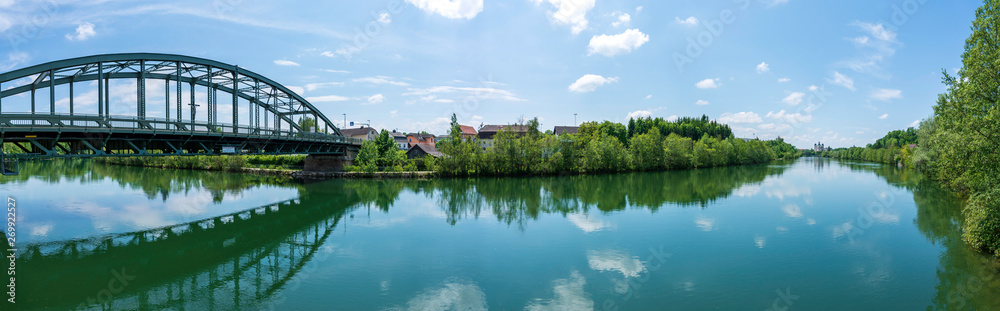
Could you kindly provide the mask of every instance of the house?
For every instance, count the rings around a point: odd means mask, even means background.
[[[412,148],[417,145],[424,144],[428,145],[435,146],[436,142],[436,136],[431,134],[423,133],[411,133],[407,135],[407,142],[409,143],[409,147]]]
[[[816,145],[815,143],[813,150],[816,152],[820,152],[827,151],[827,148],[821,143],[817,143]]]
[[[466,140],[471,139],[477,137],[478,133],[477,132],[473,127],[464,125],[460,125],[462,138]]]
[[[408,159],[422,158],[427,156],[431,156],[437,158],[444,156],[434,145],[426,144],[417,144],[406,153]]]
[[[574,126],[556,126],[553,131],[553,134],[557,136],[565,134],[577,134],[579,130],[580,127]]]
[[[394,141],[399,149],[400,150],[407,150],[410,148],[408,140],[406,135],[402,133],[395,130],[394,130],[389,134],[393,137]]]
[[[525,135],[528,131],[528,126],[522,125],[485,125],[479,130],[478,137],[480,140],[480,144],[484,149],[492,146],[494,137],[497,134],[501,131],[512,131],[516,136],[521,137]]]
[[[373,141],[379,136],[379,132],[374,129],[370,127],[363,127],[355,129],[341,129],[341,132],[345,137],[352,138],[362,139],[364,141]]]

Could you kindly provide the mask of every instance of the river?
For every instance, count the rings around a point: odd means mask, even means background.
[[[23,162],[20,176],[0,177],[0,191],[17,201],[17,305],[20,309],[143,310],[488,310],[835,310],[1000,309],[1000,279],[990,258],[967,249],[961,239],[961,201],[915,172],[881,165],[808,158],[763,165],[655,173],[535,178],[405,180],[337,180],[306,182],[268,176],[107,166],[84,160]]]

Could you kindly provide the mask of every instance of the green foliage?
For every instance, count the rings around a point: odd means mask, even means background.
[[[1000,189],[993,189],[986,192],[978,193],[972,196],[964,210],[965,220],[963,239],[973,248],[983,251],[991,252],[1000,257]]]
[[[605,121],[601,123],[592,122],[583,124],[579,133],[556,136],[531,130],[533,121],[528,121],[529,133],[520,137],[509,131],[502,131],[495,136],[492,146],[486,149],[481,148],[478,141],[453,141],[437,145],[446,157],[437,160],[436,170],[444,175],[459,176],[507,176],[621,172],[630,171],[657,171],[671,169],[680,169],[762,163],[774,160],[776,155],[769,143],[757,140],[746,141],[730,137],[717,137],[705,132],[697,141],[674,132],[664,136],[659,126],[646,128],[647,124],[636,120],[631,121],[632,135],[627,141],[623,141],[629,134],[629,126]],[[712,125],[705,119],[685,119],[686,124],[697,122]],[[784,148],[795,149],[783,142],[772,145]],[[787,157],[798,156],[798,152],[787,152]]]
[[[878,149],[888,149],[906,146],[913,144],[918,144],[918,135],[917,130],[911,127],[904,131],[900,130],[891,131],[881,139],[877,140],[874,144],[870,144],[867,148]]]
[[[379,161],[378,146],[374,141],[365,141],[362,145],[357,156],[355,157],[354,162],[353,170],[357,171],[370,173],[378,170],[377,162]]]
[[[242,156],[233,155],[225,156],[213,156],[199,155],[197,156],[161,156],[155,157],[151,156],[141,157],[114,157],[98,158],[94,160],[98,163],[123,166],[150,167],[173,169],[208,170],[221,171],[239,171],[249,166],[248,156]]]
[[[802,153],[796,148],[792,145],[785,142],[783,138],[779,137],[774,140],[768,141],[766,143],[772,150],[778,159],[789,159],[801,157]]]

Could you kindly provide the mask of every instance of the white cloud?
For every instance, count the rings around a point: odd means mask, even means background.
[[[586,18],[587,13],[595,7],[596,0],[532,0],[537,5],[547,2],[558,9],[552,13],[551,17],[556,24],[571,26],[572,34],[578,34],[588,27],[589,22]]]
[[[586,279],[577,271],[572,271],[569,279],[559,279],[553,282],[554,286],[553,290],[554,296],[552,299],[536,299],[523,308],[528,311],[569,310],[594,310],[594,302],[589,296],[584,288],[586,284]],[[430,311],[435,309],[426,309]],[[454,309],[458,311],[463,309]]]
[[[475,17],[483,11],[483,0],[406,0],[407,3],[411,3],[418,8],[428,13],[437,14],[450,19],[471,19]]]
[[[666,121],[673,122],[678,120],[679,118],[680,117],[676,115],[672,115],[668,117],[667,116]]]
[[[303,87],[293,86],[287,86],[288,89],[297,94],[301,95],[305,94],[305,90]]]
[[[321,88],[342,86],[345,84],[341,82],[328,82],[326,83],[315,83],[307,84],[305,87],[305,91],[314,91]]]
[[[407,302],[406,310],[488,310],[486,297],[484,291],[477,284],[457,282],[453,281],[445,284],[440,288],[424,291]],[[402,310],[403,308],[397,307],[396,309]]]
[[[653,95],[649,94],[651,95],[648,95],[644,98],[647,100],[652,99],[653,97]]]
[[[618,81],[618,77],[612,77],[606,78],[602,76],[590,74],[587,74],[580,78],[574,83],[568,87],[570,91],[578,93],[586,93],[595,91],[597,88],[606,84],[614,83]]]
[[[401,94],[405,96],[425,96],[435,94],[445,94],[456,93],[465,95],[470,98],[474,98],[479,100],[494,99],[513,101],[525,101],[525,99],[518,98],[513,92],[500,89],[484,87],[466,87],[444,86],[437,86],[425,89],[409,89],[408,93]]]
[[[719,82],[720,79],[716,78],[717,79],[706,79],[699,82],[695,84],[696,87],[700,89],[714,89],[719,87],[722,85]]]
[[[888,118],[889,118],[889,114],[884,114],[880,116],[879,117],[880,120],[884,120]]]
[[[375,104],[379,104],[385,101],[385,96],[381,94],[377,94],[372,96],[367,99],[368,104],[374,105]]]
[[[390,24],[392,21],[390,16],[389,13],[385,12],[384,12],[379,15],[378,23],[379,22],[383,24]]]
[[[873,99],[887,102],[894,99],[898,99],[902,98],[902,90],[886,89],[879,89],[874,91],[873,91],[870,97]]]
[[[758,236],[754,238],[754,242],[757,247],[760,248],[764,248],[766,245],[766,237],[762,237]]]
[[[786,104],[792,106],[796,106],[802,103],[805,96],[805,94],[801,92],[795,92],[781,100]]]
[[[910,128],[919,128],[921,121],[922,120],[916,120],[907,127]]]
[[[652,112],[648,110],[639,110],[637,111],[631,112],[627,114],[627,119],[637,119],[650,117],[652,114]]]
[[[812,86],[809,86],[808,90],[810,91],[814,91],[814,92],[819,90],[819,87],[814,85],[810,85]]]
[[[631,17],[628,13],[624,13],[619,11],[615,11],[617,12],[612,13],[612,16],[616,17],[616,21],[612,23],[612,26],[615,27],[627,26],[629,25],[631,21]]]
[[[629,29],[621,34],[615,35],[600,35],[592,37],[589,44],[589,55],[598,54],[610,57],[620,54],[629,53],[637,49],[649,41],[649,36],[636,29]]]
[[[65,36],[68,40],[73,41],[83,41],[89,39],[97,34],[94,29],[94,25],[88,22],[84,22],[77,27],[75,33],[71,34],[66,34]]]
[[[589,267],[594,270],[599,271],[617,271],[627,278],[635,278],[646,271],[646,265],[635,256],[630,256],[624,252],[613,250],[605,250],[603,251],[588,251],[587,255]]]
[[[842,86],[849,89],[853,91],[856,90],[854,84],[854,80],[845,75],[842,74],[835,70],[833,79],[827,80],[831,83]]]
[[[720,117],[718,121],[725,124],[734,124],[757,123],[762,123],[763,121],[761,117],[757,114],[753,112],[740,112],[735,114],[725,113]]]
[[[568,220],[584,232],[588,233],[601,231],[610,228],[614,227],[613,224],[608,223],[601,220],[595,217],[590,217],[589,215],[577,214],[571,214],[566,216]]]
[[[676,22],[683,25],[692,26],[696,25],[700,22],[699,21],[698,19],[692,16],[682,20],[679,17],[675,17]]]
[[[803,217],[803,213],[801,212],[801,208],[797,205],[793,204],[789,204],[782,208],[782,209],[786,216],[793,218],[799,218]]]
[[[779,78],[777,81],[780,83],[786,83],[791,81],[791,79],[789,78]]]
[[[274,64],[281,66],[299,66],[301,65],[297,63],[292,61],[284,60],[276,60],[275,59]]]
[[[894,55],[896,49],[903,44],[897,40],[897,33],[880,23],[869,23],[857,21],[850,24],[864,32],[864,35],[857,37],[848,39],[857,47],[862,54],[855,58],[841,63],[846,66],[857,72],[873,74],[877,76],[886,77],[885,73],[882,73],[881,66],[887,59]]]
[[[5,62],[0,62],[0,71],[6,71],[11,69],[17,66],[27,62],[30,60],[30,55],[23,51],[21,52],[14,52],[8,53],[8,60]]]
[[[788,113],[784,110],[780,110],[778,113],[770,112],[766,115],[766,117],[787,122],[792,124],[799,123],[807,123],[812,121],[813,117],[810,115],[804,115],[800,113]]]
[[[334,95],[328,95],[330,96],[307,97],[306,100],[312,103],[333,102],[339,102],[348,101],[352,99],[347,97]]]
[[[347,74],[351,73],[350,71],[340,70],[322,69],[319,70],[322,71],[330,73]]]
[[[886,28],[883,24],[879,23],[877,24],[857,21],[851,24],[869,33],[873,37],[879,40],[884,41],[895,41],[897,36],[895,32]]]
[[[695,219],[695,223],[697,227],[703,231],[707,232],[712,231],[716,229],[715,224],[715,219],[705,217],[701,216],[699,216]]]
[[[703,100],[699,100],[694,104],[701,106],[710,105],[710,102]]]
[[[640,13],[644,10],[644,6],[640,6],[636,7],[636,13]]]
[[[758,74],[764,73],[770,71],[769,65],[765,62],[760,63],[762,64],[757,65],[756,70]]]
[[[399,86],[409,86],[410,84],[404,82],[396,81],[392,77],[378,76],[370,77],[359,78],[351,80],[353,82],[358,83],[381,84],[385,84]]]

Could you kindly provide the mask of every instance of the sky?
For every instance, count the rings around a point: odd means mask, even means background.
[[[140,52],[178,54],[206,58],[250,69],[298,92],[334,122],[370,123],[371,127],[445,134],[453,112],[464,125],[510,124],[538,116],[543,129],[591,121],[627,122],[631,117],[707,117],[731,125],[737,137],[771,139],[779,136],[803,149],[820,142],[832,147],[865,146],[894,129],[905,129],[932,115],[937,95],[945,91],[941,71],[955,72],[961,65],[961,54],[980,0],[852,0],[830,1],[780,0],[725,0],[616,1],[596,0],[502,0],[272,1],[238,0],[121,1],[117,0],[0,0],[0,72],[68,58],[100,54]]]

